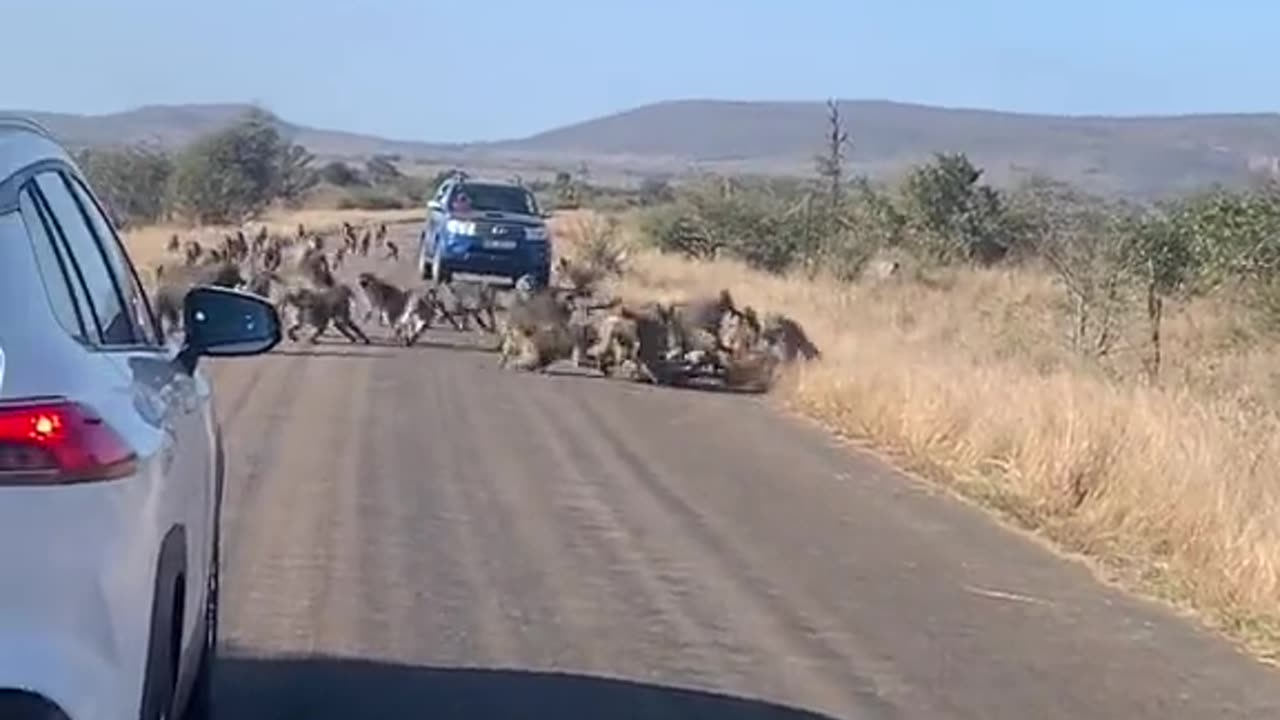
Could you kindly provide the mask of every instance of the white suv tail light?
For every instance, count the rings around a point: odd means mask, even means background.
[[[110,480],[130,475],[137,469],[137,455],[121,436],[87,405],[62,398],[41,398],[37,399],[0,402],[0,486],[51,486]]]

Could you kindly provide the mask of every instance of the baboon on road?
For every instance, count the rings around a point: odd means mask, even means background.
[[[696,298],[672,304],[671,309],[672,328],[675,333],[675,339],[684,351],[699,350],[710,352],[720,349],[719,336],[722,324],[727,316],[738,314],[731,294],[727,289],[723,289],[714,297]]]
[[[356,249],[356,236],[354,227],[348,222],[344,221],[342,225],[341,239],[344,246],[350,249]]]
[[[270,243],[270,236],[265,225],[262,226],[252,242],[251,251],[255,255],[260,255],[266,250]]]
[[[472,320],[482,329],[489,332],[497,332],[496,308],[498,304],[497,291],[492,285],[482,282],[454,280],[450,282],[436,284],[437,307],[442,317],[449,321],[457,330],[468,330]]]
[[[185,261],[188,266],[193,266],[201,260],[204,254],[204,249],[201,243],[197,240],[190,240],[185,247]]]
[[[677,382],[681,375],[680,368],[669,361],[673,352],[672,342],[675,337],[672,328],[676,321],[673,307],[656,302],[649,302],[637,306],[623,305],[619,310],[619,315],[631,324],[618,326],[620,330],[634,330],[634,338],[629,340],[634,344],[633,361],[640,377],[654,384],[671,384]]]
[[[617,371],[627,368],[633,373],[640,371],[639,352],[639,330],[636,322],[617,313],[608,313],[594,320],[581,335],[579,342],[585,349],[575,358],[575,364],[581,364],[583,357],[594,362],[598,370],[606,376],[613,376]]]
[[[398,245],[392,241],[386,240],[385,245],[387,252],[383,259],[386,260],[397,261],[399,258],[399,252]]]
[[[408,297],[407,292],[370,272],[363,272],[359,274],[357,282],[368,302],[370,309],[364,319],[369,320],[375,311],[378,315],[379,325],[386,326],[393,325],[404,313]]]
[[[280,247],[273,244],[265,248],[261,254],[261,266],[265,269],[273,272],[278,271],[283,259],[283,254]]]
[[[162,331],[166,333],[181,327],[184,301],[188,291],[198,285],[211,285],[229,288],[237,288],[245,282],[239,266],[230,262],[209,262],[200,265],[186,266],[162,272],[163,280],[156,289],[153,299],[153,307],[161,323]]]
[[[672,304],[670,310],[668,359],[695,365],[718,365],[717,360],[733,350],[724,342],[723,331],[726,323],[746,323],[756,327],[754,316],[748,318],[737,308],[729,291],[723,288],[716,296],[696,298]]]
[[[270,299],[272,286],[283,285],[283,279],[278,276],[273,270],[264,268],[253,272],[243,287],[246,291],[264,298]]]
[[[369,337],[351,320],[351,306],[354,294],[351,288],[341,283],[325,289],[295,288],[285,293],[282,299],[282,304],[296,309],[296,318],[285,333],[291,341],[298,342],[298,331],[305,325],[309,325],[315,330],[308,340],[314,344],[319,337],[331,324],[352,343],[370,344]]]
[[[317,287],[333,287],[336,282],[323,249],[323,242],[316,238],[317,243],[307,250],[299,261],[299,269],[304,278]]]
[[[173,254],[178,254],[181,250],[181,243],[178,234],[174,233],[171,236],[167,244],[166,249],[167,252]]]
[[[403,312],[393,325],[395,334],[406,346],[412,346],[431,325],[439,309],[439,302],[437,298],[437,288],[429,285],[424,287],[408,291]]]

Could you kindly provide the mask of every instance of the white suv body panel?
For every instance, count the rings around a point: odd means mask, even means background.
[[[217,522],[215,463],[216,435],[209,384],[201,371],[189,375],[177,365],[174,347],[87,348],[62,329],[51,306],[21,213],[0,203],[0,347],[5,365],[0,381],[0,402],[35,396],[61,396],[90,405],[137,453],[140,461],[135,475],[110,481],[47,487],[0,487],[0,687],[36,692],[59,705],[72,720],[138,717],[146,678],[156,580],[164,539],[177,528],[185,543],[183,618],[178,649],[182,658],[204,642],[202,622]],[[15,132],[0,123],[0,185],[21,167],[44,158],[67,159],[55,144],[31,132]]]
[[[0,606],[0,686],[32,690],[60,705],[73,719],[137,717],[145,672],[157,554],[164,528],[172,521],[173,512],[164,508],[163,478],[150,466],[140,475],[110,482],[51,488],[0,488],[0,536],[25,538],[24,546],[0,544],[0,570],[5,577]]]

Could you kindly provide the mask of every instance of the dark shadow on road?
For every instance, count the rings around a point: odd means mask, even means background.
[[[719,394],[742,395],[763,395],[768,393],[769,388],[761,387],[751,387],[729,386],[718,380],[709,378],[693,378],[682,382],[671,384],[671,388],[681,391],[692,391]]]
[[[285,348],[277,348],[271,351],[270,355],[293,356],[306,356],[336,358],[369,358],[373,357],[380,358],[392,357],[393,353],[385,349],[373,349],[378,346],[353,346],[348,350],[332,349],[334,346],[321,343],[315,345]]]
[[[408,349],[432,349],[493,354],[497,353],[498,349],[497,341],[493,341],[489,344],[482,345],[463,342],[448,342],[430,338],[421,337]]]
[[[240,659],[235,657],[220,659],[215,676],[215,717],[230,720],[409,720],[418,718],[484,720],[575,718],[625,719],[776,720],[830,720],[830,716],[757,700],[595,676],[512,670],[418,667],[353,659],[321,658]]]

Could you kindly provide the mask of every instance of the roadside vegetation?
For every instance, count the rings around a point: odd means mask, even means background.
[[[672,297],[728,287],[743,302],[784,312],[802,322],[823,352],[823,360],[793,370],[774,393],[786,404],[1071,550],[1089,556],[1105,575],[1189,609],[1268,658],[1280,653],[1280,190],[1273,181],[1159,202],[1093,196],[1044,178],[1010,190],[995,189],[963,154],[941,153],[891,184],[871,182],[857,173],[857,128],[832,108],[810,181],[715,176],[683,181],[655,178],[627,191],[593,186],[587,168],[575,168],[529,184],[547,207],[563,211],[556,224],[566,252],[607,267],[624,292]],[[320,165],[272,131],[263,118],[251,118],[172,157],[145,147],[91,152],[84,163],[117,215],[135,225],[237,223],[252,219],[290,227],[304,207],[314,214],[308,225],[338,224],[351,213],[401,207],[397,219],[414,219],[434,179],[406,178],[389,159]],[[160,245],[168,227],[138,229],[132,242]]]
[[[776,392],[783,402],[840,433],[893,455],[900,463],[985,505],[1068,550],[1090,556],[1104,575],[1188,609],[1270,658],[1280,652],[1280,188],[1269,182],[1156,203],[1092,196],[1044,178],[1001,192],[963,154],[940,154],[893,184],[875,184],[857,176],[850,133],[833,106],[824,145],[809,183],[714,177],[635,197],[619,231],[577,221],[564,228],[596,248],[603,242],[630,246],[626,284],[643,294],[684,295],[727,287],[744,302],[780,310],[803,322],[823,351],[824,360],[795,371]]]

